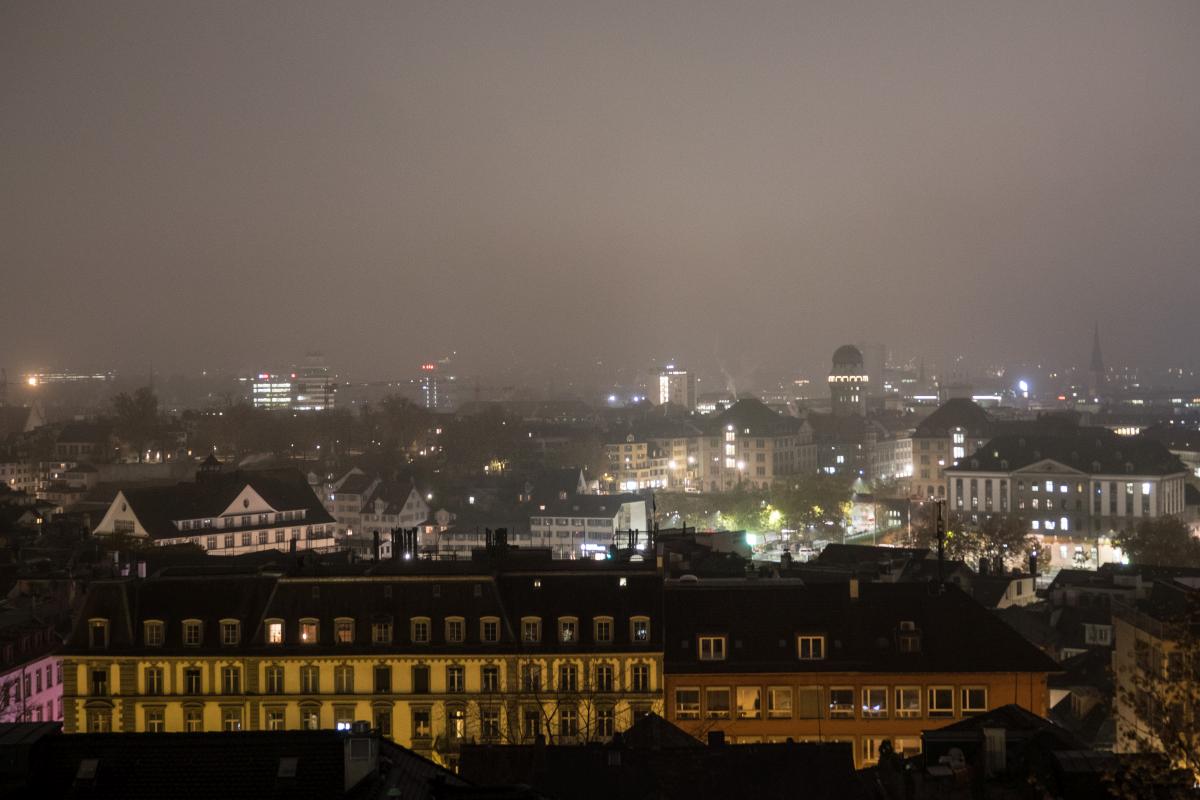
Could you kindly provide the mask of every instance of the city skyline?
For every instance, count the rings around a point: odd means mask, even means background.
[[[315,346],[348,372],[369,375],[456,348],[485,364],[534,367],[578,357],[640,365],[648,349],[688,363],[723,362],[730,373],[785,367],[814,372],[841,342],[879,341],[944,362],[959,352],[977,364],[1022,358],[1087,365],[1089,329],[1099,320],[1109,362],[1196,368],[1195,357],[1173,346],[1200,333],[1188,299],[1200,282],[1200,167],[1190,145],[1200,137],[1200,107],[1185,101],[1199,67],[1200,9],[1189,3],[1089,4],[966,4],[840,8],[525,4],[364,5],[356,14],[311,3],[220,10],[158,5],[112,9],[13,4],[0,11],[0,94],[6,99],[0,232],[10,295],[23,298],[0,322],[8,370],[71,362],[135,369],[170,363],[182,370],[281,362]],[[47,303],[57,310],[54,326],[37,322]],[[1157,325],[1137,319],[1152,307]]]

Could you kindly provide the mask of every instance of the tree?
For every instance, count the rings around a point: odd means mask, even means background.
[[[1138,635],[1132,638],[1132,648],[1124,648],[1121,639],[1114,663],[1116,667],[1116,716],[1118,720],[1118,750],[1144,755],[1130,760],[1122,771],[1108,777],[1119,797],[1154,797],[1151,788],[1177,783],[1181,773],[1192,786],[1200,781],[1200,604],[1200,592],[1173,584],[1157,601],[1155,619],[1139,614]]]
[[[133,395],[123,392],[112,398],[112,406],[118,435],[137,451],[137,460],[141,464],[146,449],[146,445],[157,437],[161,430],[158,412],[158,399],[150,387],[141,387],[136,390]]]
[[[1200,543],[1181,520],[1171,515],[1162,517],[1143,519],[1134,529],[1116,533],[1112,542],[1123,551],[1133,563],[1151,565],[1162,565],[1195,567],[1200,565]]]

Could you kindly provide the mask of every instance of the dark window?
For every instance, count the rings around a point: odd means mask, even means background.
[[[429,667],[422,665],[416,665],[412,667],[412,689],[413,693],[422,694],[429,692]]]

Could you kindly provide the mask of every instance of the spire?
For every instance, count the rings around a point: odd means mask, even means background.
[[[1104,366],[1101,351],[1098,322],[1096,322],[1094,330],[1094,334],[1091,357],[1090,370],[1099,375],[1103,375],[1104,371]]]

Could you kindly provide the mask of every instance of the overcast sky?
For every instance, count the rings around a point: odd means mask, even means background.
[[[249,367],[287,363],[320,348],[335,366],[359,376],[409,374],[416,363],[455,348],[472,365],[601,359],[638,366],[666,356],[710,366],[716,356],[739,367],[821,365],[843,341],[886,341],[902,353],[1086,362],[1093,321],[1101,324],[1108,360],[1198,365],[1200,278],[1200,2],[1147,0],[758,3],[645,2],[57,3],[8,1],[0,7],[0,360],[4,366]]]

